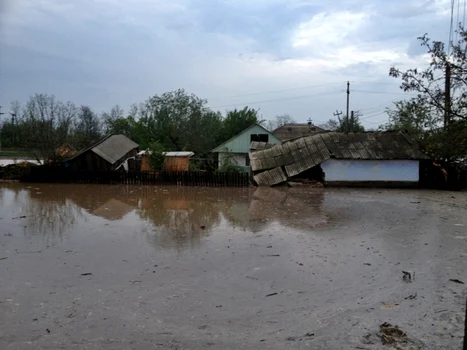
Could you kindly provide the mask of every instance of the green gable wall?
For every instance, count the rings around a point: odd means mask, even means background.
[[[228,152],[239,153],[249,153],[250,149],[251,139],[251,135],[256,134],[268,134],[269,138],[268,143],[282,143],[279,139],[271,133],[262,127],[258,125],[253,125],[224,143],[212,150],[212,152],[225,152],[226,148],[228,149]]]

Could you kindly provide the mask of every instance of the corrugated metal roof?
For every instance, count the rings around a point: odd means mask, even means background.
[[[338,159],[377,159],[381,160],[398,159],[428,159],[428,157],[419,150],[418,145],[402,132],[353,133],[344,133],[328,132],[295,139],[265,150],[255,151],[250,152],[251,166],[253,171],[267,170],[284,165],[288,176],[294,176],[331,158]]]
[[[190,157],[194,155],[194,152],[184,151],[180,151],[176,152],[164,152],[164,155],[167,157]]]
[[[167,157],[190,157],[194,155],[195,154],[194,152],[186,151],[170,151],[168,152],[163,152],[163,154]],[[151,151],[148,150],[144,150],[139,152],[138,151],[138,155],[142,155],[151,154]]]
[[[91,150],[92,151],[107,161],[111,164],[115,163],[129,152],[134,149],[138,147],[138,144],[123,135],[111,135],[92,147]]]

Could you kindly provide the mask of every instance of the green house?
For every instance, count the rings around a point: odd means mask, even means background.
[[[260,125],[254,124],[235,136],[213,149],[211,152],[218,153],[218,159],[219,167],[229,161],[233,164],[242,167],[246,173],[250,171],[250,165],[249,154],[251,142],[255,141],[279,144],[282,142],[277,137]]]

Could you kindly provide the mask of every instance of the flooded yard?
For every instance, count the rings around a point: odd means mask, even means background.
[[[467,193],[406,190],[248,189],[26,184],[0,184],[0,349],[388,349],[460,349],[463,335],[467,274]]]

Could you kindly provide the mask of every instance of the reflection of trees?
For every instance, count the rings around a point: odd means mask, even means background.
[[[15,193],[12,205],[23,208],[21,214],[25,216],[25,233],[31,235],[42,234],[47,241],[47,244],[55,244],[55,242],[61,240],[63,233],[75,225],[77,216],[79,216],[80,212],[76,205],[67,199],[66,193],[62,193],[56,190],[55,186],[28,187],[18,184],[12,184],[7,187]]]
[[[314,228],[327,222],[327,217],[321,210],[324,193],[320,190],[315,191],[260,188],[255,190],[247,189],[142,186],[77,185],[73,184],[36,185],[30,188],[20,184],[14,184],[8,187],[13,190],[15,205],[23,207],[27,222],[26,231],[31,234],[41,233],[50,240],[60,239],[62,234],[74,226],[83,216],[82,208],[92,215],[101,217],[107,220],[121,220],[133,210],[142,219],[150,223],[152,227],[147,234],[147,240],[156,246],[182,248],[199,244],[201,238],[211,234],[214,228],[226,222],[230,226],[243,228],[256,232],[262,230],[272,221],[278,221],[282,226],[304,229]]]
[[[220,210],[218,201],[222,198],[229,197],[228,191],[198,189],[194,188],[180,187],[164,191],[159,189],[156,193],[153,192],[146,196],[143,196],[139,204],[140,209],[138,212],[141,218],[149,221],[155,226],[155,230],[148,236],[148,240],[154,245],[166,247],[180,247],[197,244],[203,236],[209,235],[213,227],[220,224],[221,219]]]

